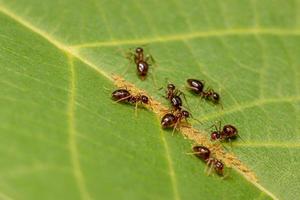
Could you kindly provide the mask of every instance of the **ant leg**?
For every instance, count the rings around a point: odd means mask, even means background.
[[[206,164],[205,173],[209,176],[211,173],[213,166],[213,158],[209,158]]]
[[[224,110],[223,104],[220,102],[219,105],[220,105],[222,110]]]
[[[219,129],[217,130],[221,131],[221,125],[222,127],[221,122],[219,119],[218,123],[219,127],[218,126]]]
[[[226,174],[223,174],[221,179],[223,180],[229,178],[230,177],[230,173],[227,171],[232,169],[231,168],[229,169],[227,169],[225,173]]]
[[[215,128],[216,131],[219,132],[219,130],[216,124],[211,125],[209,128],[212,129],[210,128]]]
[[[180,91],[178,96],[182,95],[187,105],[189,112],[191,110],[187,100],[186,95],[182,92]]]
[[[188,155],[195,155],[200,153],[197,152],[189,152],[184,154]]]
[[[136,101],[135,104],[135,117],[137,117],[137,113],[138,105],[138,101]]]
[[[231,138],[228,138],[228,140],[230,144],[231,150],[233,147]]]
[[[190,113],[191,118],[203,125],[203,123],[199,120],[193,117],[194,116]]]
[[[157,84],[157,83],[154,73],[150,73],[150,75],[156,89],[158,87]]]
[[[172,133],[172,137],[174,134],[176,127],[177,129],[178,122],[181,120],[179,120],[175,123]]]
[[[239,134],[235,135],[239,138],[245,143],[245,140],[243,139],[242,138]]]
[[[116,101],[113,102],[116,103],[117,103],[130,98],[131,97],[133,96],[131,95],[120,99]]]
[[[111,91],[112,90],[108,88],[104,86],[103,85],[103,89],[107,92]]]
[[[228,148],[220,141],[218,141],[227,152],[228,150]],[[231,148],[232,150],[232,145]]]
[[[145,56],[145,61],[148,62],[149,60],[149,63],[155,65],[157,68],[156,63],[156,62],[152,55],[148,54]]]

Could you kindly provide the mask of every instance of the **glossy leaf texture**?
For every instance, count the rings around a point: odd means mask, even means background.
[[[300,194],[299,178],[300,152],[299,112],[300,44],[300,1],[294,0],[263,1],[215,0],[184,1],[179,0],[151,1],[126,0],[122,1],[72,0],[13,0],[0,0],[0,138],[0,199],[7,199],[167,199],[297,199]],[[194,157],[185,154],[191,151],[192,141],[186,140],[179,134],[172,136],[170,132],[161,130],[159,116],[145,109],[139,109],[136,117],[133,106],[113,103],[109,96],[115,88],[111,74],[118,74],[162,103],[168,105],[158,87],[165,87],[168,80],[184,90],[186,78],[197,78],[205,81],[206,85],[220,92],[223,108],[209,104],[187,92],[186,97],[194,117],[201,120],[203,125],[192,120],[193,126],[209,135],[209,127],[219,120],[224,124],[234,124],[238,129],[243,141],[239,139],[225,148],[233,153],[258,176],[259,183],[250,182],[234,170],[230,170],[228,179],[223,179],[215,175],[208,176],[205,172],[206,165]],[[137,78],[134,66],[124,56],[124,52],[141,45],[156,59],[156,66],[151,66],[150,75],[145,82]],[[151,74],[156,81],[156,85],[152,82]]]

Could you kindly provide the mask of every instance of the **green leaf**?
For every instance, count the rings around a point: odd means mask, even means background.
[[[1,155],[0,164],[0,199],[201,199],[296,199],[300,194],[298,177],[300,160],[299,152],[300,142],[299,121],[300,36],[300,19],[299,12],[300,4],[299,0],[259,1],[242,1],[238,0],[216,1],[200,0],[174,1],[114,1],[46,0],[42,1],[32,0],[0,0],[0,109]],[[167,106],[167,102],[161,96],[163,91],[158,91],[150,77],[145,81],[138,80],[135,69],[121,53],[144,43],[157,62],[157,67],[151,67],[151,73],[155,78],[158,86],[165,86],[167,79],[183,89],[186,79],[192,77],[205,80],[205,84],[221,92],[223,109],[207,103],[187,92],[187,99],[194,117],[202,120],[203,124],[192,122],[195,127],[209,136],[209,127],[217,120],[237,126],[242,139],[225,146],[227,150],[235,154],[258,177],[258,182],[249,180],[234,169],[229,171],[229,177],[224,180],[216,175],[206,176],[204,163],[192,156],[187,156],[194,141],[184,140],[180,133],[172,136],[170,132],[161,130],[159,116],[145,109],[138,109],[137,117],[133,106],[116,104],[111,101],[110,94],[115,89],[111,74],[123,74],[129,65],[129,70],[123,77],[137,87],[143,89],[155,99]]]

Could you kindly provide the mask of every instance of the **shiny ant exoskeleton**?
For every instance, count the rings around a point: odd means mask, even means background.
[[[216,141],[216,140],[223,141],[230,141],[238,136],[238,132],[237,128],[232,125],[227,125],[223,126],[223,129],[221,129],[221,123],[219,123],[219,127],[218,128],[215,124],[214,126],[216,130],[211,133],[211,140]]]
[[[169,83],[167,86],[166,92],[166,96],[164,96],[165,98],[169,100],[172,106],[172,109],[175,111],[181,110],[182,108],[182,100],[180,96],[182,95],[186,102],[186,99],[184,93],[177,89],[176,88],[174,84]]]
[[[220,102],[220,95],[212,89],[210,89],[204,90],[204,87],[205,83],[203,81],[194,79],[189,79],[187,80],[188,86],[188,88],[193,92],[198,95],[199,95],[206,100],[211,102],[215,104],[219,104]]]
[[[207,147],[201,146],[193,146],[193,154],[197,157],[204,161],[205,162],[207,162],[210,157],[210,151]]]
[[[203,92],[204,86],[204,82],[200,80],[192,79],[188,79],[187,81],[188,85],[188,88],[193,91],[193,92],[197,94],[201,94]]]
[[[163,116],[161,120],[161,124],[162,128],[166,129],[167,128],[173,128],[173,130],[172,134],[173,134],[178,125],[178,124],[182,122],[182,120],[186,120],[187,123],[187,118],[191,117],[190,116],[190,113],[188,111],[184,110],[181,110],[174,113],[168,113]]]
[[[224,164],[219,160],[215,158],[211,157],[211,153],[209,149],[207,147],[201,146],[194,146],[193,149],[193,153],[190,154],[193,154],[199,158],[206,163],[209,168],[210,166],[210,171],[212,167],[213,167],[217,174],[223,176],[224,172]]]
[[[137,112],[137,107],[139,103],[142,104],[150,104],[150,101],[148,96],[140,94],[134,95],[133,95],[126,89],[116,89],[112,94],[112,99],[116,102],[122,102],[126,103],[135,104],[136,110]]]
[[[220,95],[212,89],[207,89],[209,90],[203,91],[202,96],[205,99],[215,104],[219,104],[220,99]]]
[[[149,66],[150,66],[155,63],[155,62],[152,56],[150,55],[145,55],[144,50],[142,47],[137,47],[134,52],[132,52],[128,53],[127,58],[133,60],[136,65],[137,71],[138,76],[143,80],[146,78],[149,70]]]
[[[213,167],[215,171],[218,175],[223,176],[224,174],[224,164],[219,160],[215,158],[212,158],[208,160],[207,165]]]

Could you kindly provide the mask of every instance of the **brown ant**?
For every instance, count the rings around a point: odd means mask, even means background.
[[[142,79],[140,80],[145,80],[147,76],[149,68],[149,66],[150,66],[155,63],[155,62],[152,56],[150,55],[145,55],[144,53],[144,49],[141,47],[137,47],[134,52],[129,52],[127,56],[125,56],[131,60],[133,60],[136,65],[137,71],[138,76]]]
[[[169,83],[167,86],[166,92],[166,96],[163,96],[168,100],[169,100],[171,104],[174,111],[180,111],[182,108],[182,100],[180,96],[182,95],[184,98],[187,103],[187,101],[184,93],[177,89],[176,88],[174,84]]]
[[[201,146],[193,146],[193,151],[192,155],[193,154],[197,157],[204,161],[205,162],[207,162],[210,157],[210,153],[211,153],[209,149],[207,147]]]
[[[161,120],[161,122],[162,128],[166,129],[167,128],[173,128],[173,130],[172,135],[180,122],[181,123],[183,119],[187,122],[187,118],[191,117],[190,116],[190,113],[188,111],[184,110],[180,110],[173,114],[174,113],[168,113],[163,116]]]
[[[221,129],[221,123],[219,123],[219,127],[215,126],[217,125],[212,125],[214,126],[216,130],[211,133],[211,140],[216,141],[216,140],[223,141],[230,141],[238,136],[238,132],[237,128],[232,125],[227,125],[223,126],[223,129]]]
[[[122,102],[126,103],[135,104],[136,110],[135,112],[137,112],[137,109],[138,103],[145,104],[150,104],[150,101],[148,96],[140,94],[134,95],[133,95],[126,89],[116,89],[112,94],[112,99],[116,102]]]
[[[220,102],[220,95],[212,89],[210,89],[204,90],[204,87],[205,83],[203,81],[194,79],[189,79],[187,80],[188,86],[188,88],[193,92],[198,95],[199,95],[206,100],[211,102],[215,104],[219,104]]]
[[[208,90],[202,92],[202,97],[207,100],[215,104],[219,104],[220,99],[220,95],[212,89],[208,89]]]
[[[215,158],[212,158],[208,160],[207,165],[210,166],[210,170],[212,166],[213,167],[215,171],[218,175],[223,176],[224,174],[224,164],[219,160]],[[208,173],[210,173],[209,171]]]
[[[211,153],[209,149],[207,147],[203,146],[200,146],[196,145],[198,146],[193,146],[193,153],[189,153],[187,154],[192,154],[194,155],[206,163],[210,168],[211,171],[211,168],[215,168],[214,169],[218,175],[223,176],[224,172],[224,164],[219,160],[215,158],[211,157]]]

